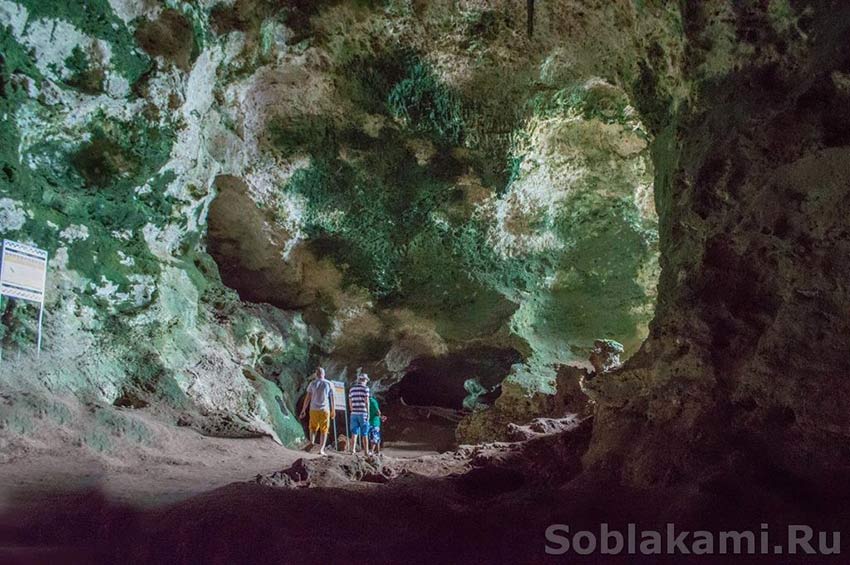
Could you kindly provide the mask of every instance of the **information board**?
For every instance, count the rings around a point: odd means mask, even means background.
[[[0,259],[0,294],[37,303],[43,304],[46,279],[48,255],[46,251],[16,242],[4,239]]]
[[[333,388],[335,411],[346,411],[346,400],[345,383],[341,381],[331,381]]]
[[[42,340],[42,330],[48,256],[47,252],[38,248],[10,240],[4,240],[0,252],[0,303],[4,296],[34,302],[39,305],[39,310],[37,330],[37,351],[40,355]]]

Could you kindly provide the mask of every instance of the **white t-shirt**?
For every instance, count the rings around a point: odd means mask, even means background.
[[[316,379],[308,386],[308,391],[311,395],[310,408],[312,410],[319,410],[330,411],[330,394],[332,394],[332,385],[330,381],[326,379]]]

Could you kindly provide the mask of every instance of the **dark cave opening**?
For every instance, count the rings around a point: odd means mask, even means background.
[[[522,360],[520,353],[514,349],[485,346],[475,346],[453,352],[445,356],[420,358],[413,361],[407,370],[403,379],[393,387],[395,393],[406,405],[427,406],[434,406],[459,410],[464,408],[464,400],[475,394],[480,402],[490,405],[500,394],[500,384],[510,371],[512,366]],[[474,385],[466,384],[471,381],[478,383]]]

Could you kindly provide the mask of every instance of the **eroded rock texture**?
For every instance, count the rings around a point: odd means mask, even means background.
[[[39,365],[14,352],[32,344],[32,308],[3,307],[3,387],[72,393],[94,402],[157,409],[174,420],[214,434],[268,433],[292,442],[302,434],[291,413],[308,366],[320,361],[341,378],[363,367],[385,388],[409,373],[427,375],[463,353],[485,357],[452,366],[447,403],[501,386],[495,411],[474,413],[460,428],[470,440],[508,432],[508,422],[588,409],[575,389],[580,382],[597,404],[591,447],[584,459],[589,468],[616,468],[634,484],[672,481],[715,469],[744,473],[777,468],[793,476],[835,472],[847,461],[847,256],[848,8],[841,2],[554,2],[537,5],[534,35],[525,34],[525,6],[516,2],[197,2],[0,0],[0,232],[47,248],[54,260],[48,288],[47,349]],[[596,339],[615,339],[635,354],[622,370],[585,379],[577,366],[588,368]],[[22,408],[3,424],[25,434],[39,418]],[[641,348],[654,302],[659,237],[662,268],[656,317],[649,339]],[[507,352],[502,375],[491,374],[488,351]],[[62,425],[62,410],[43,412]]]
[[[4,306],[4,386],[47,388],[122,406],[172,407],[172,417],[213,433],[272,433],[289,442],[302,435],[291,413],[308,366],[322,361],[335,377],[346,378],[362,367],[384,389],[427,361],[475,351],[515,351],[519,358],[500,375],[458,374],[451,395],[467,395],[475,382],[489,390],[505,375],[518,395],[554,395],[559,366],[586,365],[594,339],[613,338],[634,353],[648,331],[657,280],[657,220],[651,196],[650,130],[663,120],[673,94],[648,78],[670,66],[668,44],[676,45],[677,10],[627,2],[555,2],[537,7],[534,36],[525,35],[526,6],[516,2],[283,2],[259,0],[216,2],[0,0],[0,233],[47,248],[53,258],[48,292],[46,354],[39,366],[17,358],[18,349],[32,346],[32,311],[21,305]],[[634,95],[641,95],[650,111],[635,111]]]
[[[682,483],[691,497],[756,482],[804,508],[814,487],[832,493],[846,486],[850,405],[848,337],[848,165],[850,161],[850,5],[837,1],[569,1],[538,3],[533,36],[526,36],[524,6],[518,2],[205,2],[0,0],[0,232],[45,247],[54,259],[48,294],[47,350],[39,363],[10,355],[32,341],[31,311],[18,305],[3,308],[3,429],[24,442],[38,425],[71,426],[73,412],[49,395],[68,391],[93,405],[79,443],[106,452],[113,433],[141,442],[156,440],[108,405],[149,409],[207,433],[238,435],[265,433],[296,442],[301,432],[291,415],[307,367],[321,360],[337,378],[363,367],[384,387],[406,376],[435,379],[430,402],[472,402],[500,387],[492,410],[476,411],[459,425],[461,438],[530,437],[580,419],[580,433],[536,443],[520,458],[528,471],[560,482],[602,480],[593,497],[619,498],[608,477],[642,488]],[[621,369],[588,377],[594,340],[617,339],[632,356]],[[662,268],[654,323],[643,345],[655,298],[657,238]],[[510,473],[478,474],[484,484],[518,486]],[[450,507],[427,490],[433,516]],[[520,428],[533,414],[553,417]],[[656,514],[644,497],[634,507]],[[478,496],[474,474],[465,487]]]
[[[850,428],[848,332],[848,202],[848,95],[850,7],[842,2],[761,3],[688,3],[682,14],[686,46],[682,75],[692,91],[668,120],[658,123],[653,151],[656,174],[656,199],[660,216],[662,264],[658,311],[649,339],[621,373],[588,383],[600,407],[586,464],[619,466],[627,480],[640,485],[675,481],[689,477],[731,473],[739,482],[753,479],[779,481],[802,492],[810,486],[804,479],[820,478],[824,489],[838,488],[850,459],[846,442]]]

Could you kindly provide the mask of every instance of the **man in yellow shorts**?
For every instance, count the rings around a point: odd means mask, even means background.
[[[316,445],[316,433],[319,437],[320,454],[325,455],[325,447],[327,439],[331,415],[335,414],[335,409],[332,383],[325,378],[325,370],[319,366],[315,373],[315,378],[308,387],[300,415],[301,419],[305,417],[309,405],[309,438],[312,445]]]

